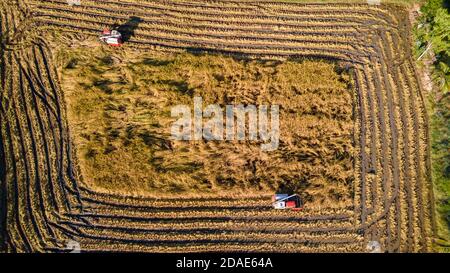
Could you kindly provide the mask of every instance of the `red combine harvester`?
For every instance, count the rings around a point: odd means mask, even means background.
[[[286,194],[276,194],[272,196],[272,205],[274,209],[285,209],[300,210],[304,207],[303,206],[300,196],[297,194],[290,195]]]
[[[120,32],[116,30],[112,30],[106,29],[102,32],[102,35],[98,38],[103,42],[111,46],[115,46],[117,47],[122,45],[123,43],[122,36]]]

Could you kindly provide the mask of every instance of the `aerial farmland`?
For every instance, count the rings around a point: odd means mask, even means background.
[[[75,246],[80,252],[295,252],[436,252],[436,243],[442,220],[435,205],[438,199],[432,178],[432,132],[423,67],[418,67],[415,40],[414,7],[425,1],[339,1],[129,0],[0,0],[0,194],[0,252],[68,252]]]

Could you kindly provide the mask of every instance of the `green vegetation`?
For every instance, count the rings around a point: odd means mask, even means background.
[[[429,109],[431,126],[432,168],[432,176],[435,194],[437,221],[437,236],[436,247],[438,251],[448,251],[450,244],[450,95],[449,91],[450,83],[450,18],[449,12],[450,1],[436,0],[431,0],[421,7],[422,16],[419,19],[416,31],[416,54],[419,60],[428,63],[432,63],[431,70],[432,77],[435,84],[434,90],[428,95],[429,101]]]
[[[437,212],[438,236],[439,239],[437,243],[438,247],[450,247],[450,144],[450,97],[447,93],[444,97],[437,102],[432,102],[433,106],[433,114],[431,117],[431,131],[432,153],[432,173],[435,190],[436,208]]]
[[[192,195],[231,195],[268,194],[280,188],[300,192],[311,205],[338,207],[352,205],[353,159],[352,79],[345,71],[334,64],[323,61],[276,61],[242,60],[216,55],[168,54],[159,56],[124,50],[112,52],[107,47],[87,50],[79,49],[61,50],[58,57],[62,71],[62,83],[67,103],[69,126],[74,137],[84,181],[91,186],[104,191],[143,195],[170,196],[175,194]],[[170,137],[171,124],[176,120],[170,116],[171,106],[182,104],[193,106],[193,96],[202,96],[204,105],[215,103],[222,106],[230,104],[280,105],[280,148],[272,152],[262,152],[258,141],[173,141]]]
[[[434,56],[434,66],[435,68],[433,72],[435,82],[437,83],[439,89],[446,93],[447,93],[450,87],[450,16],[449,11],[450,5],[450,1],[446,0],[429,0],[421,9],[422,15],[419,20],[416,32],[417,42],[417,53],[419,58],[425,57],[427,53],[432,52]]]

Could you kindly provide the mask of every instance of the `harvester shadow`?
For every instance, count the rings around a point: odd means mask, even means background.
[[[135,35],[135,31],[138,27],[141,22],[144,20],[139,17],[133,16],[129,18],[129,19],[125,24],[119,25],[114,25],[113,29],[117,29],[122,35],[122,39],[124,43],[128,41]]]
[[[312,196],[311,196],[305,192],[306,189],[311,186],[310,182],[306,179],[302,178],[300,179],[294,183],[290,182],[292,181],[287,180],[283,183],[279,184],[276,190],[277,193],[282,193],[290,195],[297,194],[300,196],[301,202],[311,202],[312,200]]]

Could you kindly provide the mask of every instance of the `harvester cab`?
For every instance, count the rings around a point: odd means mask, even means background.
[[[303,208],[303,204],[301,199],[299,195],[297,194],[287,195],[289,194],[274,194],[272,197],[272,205],[274,209],[285,209],[300,210]]]
[[[115,30],[113,30],[105,29],[104,31],[103,29],[102,35],[98,38],[103,42],[111,46],[120,46],[123,44],[122,35],[119,31]]]

